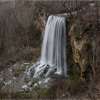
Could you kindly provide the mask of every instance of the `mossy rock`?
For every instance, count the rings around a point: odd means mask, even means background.
[[[71,46],[67,47],[66,54],[67,52],[67,62],[69,69],[68,74],[72,75],[71,76],[71,79],[77,81],[79,80],[80,76],[80,75],[79,71],[78,71],[75,63],[73,58],[73,54]],[[80,67],[79,65],[78,69]]]
[[[67,63],[69,67],[74,65],[74,62],[72,49],[70,45],[69,46],[68,45],[66,49],[67,59]]]
[[[72,74],[71,79],[75,81],[78,81],[80,78],[80,73],[78,73],[77,69],[75,67],[71,67]]]
[[[28,61],[29,62],[31,63],[34,62],[39,58],[39,55],[37,53],[36,55],[32,57],[33,58]]]

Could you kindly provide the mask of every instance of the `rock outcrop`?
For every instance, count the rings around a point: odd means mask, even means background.
[[[77,21],[77,22],[70,27],[69,35],[70,39],[70,42],[72,50],[74,62],[74,67],[76,67],[77,71],[78,72],[79,72],[81,77],[79,77],[83,80],[85,79],[89,80],[93,80],[92,79],[95,75],[96,73],[97,75],[97,71],[100,70],[100,55],[99,57],[100,53],[100,38],[99,29],[100,25],[98,23],[98,25],[90,23],[87,24],[86,22],[82,23],[81,23]]]

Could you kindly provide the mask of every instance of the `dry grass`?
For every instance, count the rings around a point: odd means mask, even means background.
[[[85,84],[82,88],[82,85],[85,83],[78,82],[77,80],[77,83],[74,79],[73,81],[71,78],[66,79],[68,78],[62,78],[60,79],[59,79],[53,83],[51,87],[50,88],[50,89],[47,94],[48,97],[46,98],[51,99],[63,99],[68,98],[75,95],[81,91],[81,89],[84,89]]]

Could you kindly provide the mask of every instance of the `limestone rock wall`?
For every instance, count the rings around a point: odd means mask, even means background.
[[[74,67],[75,65],[76,69],[80,69],[81,80],[82,79],[87,79],[92,80],[92,79],[95,75],[96,73],[97,75],[97,71],[100,70],[100,39],[99,28],[97,28],[97,26],[99,27],[100,25],[99,24],[97,25],[89,23],[88,24],[86,23],[82,23],[82,24],[79,22],[76,23],[78,24],[73,24],[70,28],[69,34],[71,47],[72,48],[74,63]],[[77,68],[78,67],[80,68]]]

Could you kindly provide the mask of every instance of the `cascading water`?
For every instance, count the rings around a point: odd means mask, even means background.
[[[41,58],[38,64],[36,65],[38,66],[34,66],[34,72],[35,72],[33,76],[33,78],[36,78],[44,75],[46,77],[50,76],[52,72],[53,75],[61,75],[65,76],[67,75],[67,71],[66,56],[66,21],[64,17],[59,16],[55,16],[51,15],[52,16],[49,16],[45,29],[43,41],[42,46],[41,54]],[[31,71],[31,68],[30,69]]]

